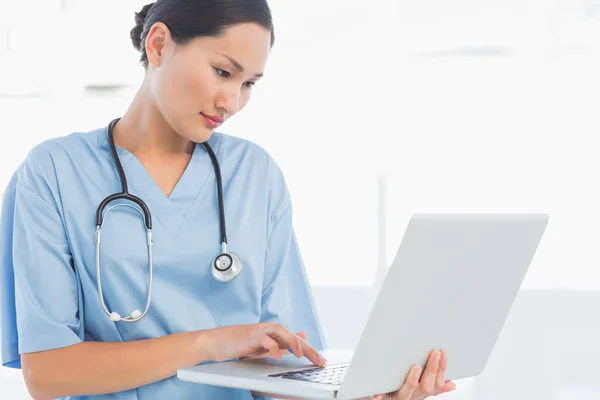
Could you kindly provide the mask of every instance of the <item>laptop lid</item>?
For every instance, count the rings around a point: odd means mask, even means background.
[[[344,399],[356,398],[398,390],[413,363],[423,365],[432,349],[446,350],[448,355],[447,379],[454,380],[478,375],[484,369],[522,283],[548,222],[548,214],[417,214],[411,218],[396,256],[374,304],[337,397]]]

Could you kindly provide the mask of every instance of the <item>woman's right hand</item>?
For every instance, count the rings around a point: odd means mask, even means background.
[[[205,330],[203,344],[210,360],[220,362],[228,360],[241,358],[267,352],[277,360],[281,360],[281,356],[288,348],[298,357],[306,357],[316,366],[325,366],[326,360],[300,336],[293,333],[283,325],[273,322],[254,324],[243,324]]]

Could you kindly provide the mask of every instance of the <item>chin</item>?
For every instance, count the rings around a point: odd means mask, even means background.
[[[183,136],[187,139],[193,142],[198,143],[203,143],[209,140],[213,133],[214,133],[214,129],[212,129],[202,126],[194,127],[194,129],[187,130]]]

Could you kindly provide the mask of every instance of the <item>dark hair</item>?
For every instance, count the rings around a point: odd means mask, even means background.
[[[183,45],[197,37],[206,36],[219,36],[228,27],[242,23],[256,23],[271,31],[271,47],[274,42],[274,31],[271,12],[266,0],[159,0],[155,2],[145,5],[140,12],[135,13],[135,26],[130,32],[130,36],[135,48],[142,53],[140,60],[147,69],[148,59],[145,50],[145,41],[151,27],[157,22],[162,22],[168,27],[175,43]]]

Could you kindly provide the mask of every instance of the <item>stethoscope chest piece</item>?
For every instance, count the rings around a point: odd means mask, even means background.
[[[240,258],[236,254],[229,252],[223,252],[213,259],[212,266],[211,268],[213,277],[219,281],[223,282],[227,282],[233,279],[238,276],[242,269],[242,263]]]

